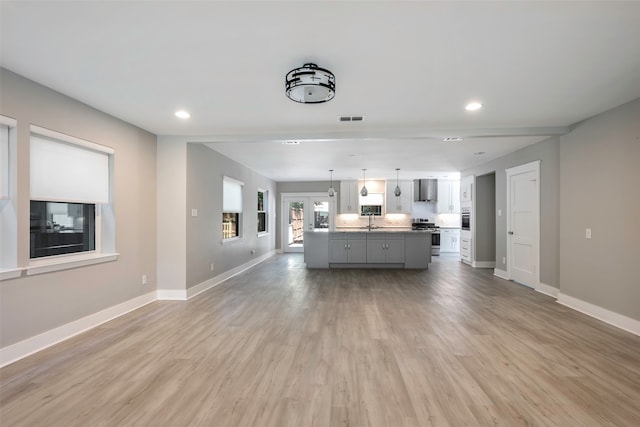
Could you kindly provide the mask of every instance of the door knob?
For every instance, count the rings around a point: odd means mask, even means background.
[[[510,235],[513,235],[515,233],[512,231],[508,231],[509,236]]]

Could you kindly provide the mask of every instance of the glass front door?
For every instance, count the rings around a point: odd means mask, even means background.
[[[284,221],[283,246],[284,252],[304,252],[304,231],[328,231],[330,224],[330,217],[329,200],[328,196],[319,196],[314,197],[283,197],[283,215]]]

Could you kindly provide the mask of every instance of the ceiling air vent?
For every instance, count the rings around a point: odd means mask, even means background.
[[[463,138],[461,137],[446,137],[442,139],[444,140],[442,141],[447,142],[459,142],[463,141]]]
[[[359,121],[363,121],[365,117],[361,116],[339,116],[338,119],[339,122],[346,122]]]

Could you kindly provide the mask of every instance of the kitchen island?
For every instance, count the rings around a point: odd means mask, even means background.
[[[304,258],[307,268],[386,268],[427,269],[431,259],[431,233],[427,231],[413,231],[406,229],[396,229],[381,228],[372,230],[364,229],[350,229],[335,231],[309,231],[304,233],[304,239],[305,245]]]

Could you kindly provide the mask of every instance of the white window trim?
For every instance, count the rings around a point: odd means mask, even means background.
[[[224,181],[231,182],[240,185],[241,189],[241,201],[244,202],[244,195],[245,197],[244,186],[245,186],[244,182],[227,176],[223,174],[223,192],[222,196],[223,200],[222,214],[227,213],[238,213],[238,235],[230,238],[225,239],[223,236],[221,243],[224,246],[235,243],[242,240],[244,235],[243,231],[244,225],[244,203],[242,203],[242,207],[240,212],[230,211],[225,211],[224,206]]]
[[[20,277],[22,274],[23,268],[13,268],[15,269],[0,270],[0,279],[1,281],[13,279]]]
[[[102,209],[102,205],[95,203],[95,250],[78,253],[58,255],[29,259],[27,267],[19,270],[26,270],[27,276],[40,274],[75,268],[107,262],[116,261],[120,254],[114,251],[110,252],[103,251],[103,246],[102,224],[103,220]],[[35,125],[30,125],[30,135],[34,134],[53,138],[58,140],[105,153],[112,156],[116,152],[113,148],[108,147],[68,135]],[[112,166],[110,166],[110,186],[113,185],[114,179]],[[113,204],[113,188],[111,187],[110,192],[110,200]],[[66,204],[75,202],[65,200]],[[114,160],[110,157],[110,165]]]
[[[59,255],[48,257],[45,259],[38,259],[31,261],[26,269],[28,276],[52,272],[108,262],[116,261],[120,255],[119,253],[107,254],[103,254],[93,251],[84,253],[77,255]]]
[[[261,192],[264,194],[263,199],[263,204],[264,204],[263,208],[266,207],[266,210],[256,212],[256,219],[257,217],[257,213],[261,212],[265,212],[265,221],[266,231],[257,233],[257,237],[260,238],[267,236],[270,234],[269,220],[270,216],[269,208],[270,204],[269,202],[270,192],[266,189],[258,188],[256,192]]]
[[[223,239],[220,243],[224,246],[234,244],[243,240],[241,236],[236,236],[227,239]]]
[[[52,138],[76,145],[112,155],[116,152],[113,148],[109,147],[65,134],[35,125],[30,125],[30,134],[36,134]]]
[[[0,280],[7,280],[20,277],[23,269],[18,267],[17,249],[18,245],[17,220],[17,195],[15,191],[16,181],[16,169],[17,158],[16,154],[17,140],[17,120],[0,114],[0,124],[9,127],[8,144],[5,148],[6,159],[3,155],[3,163],[0,167],[0,173],[6,174],[2,177],[2,184],[5,188],[0,193],[7,192],[0,199],[0,232],[2,241],[0,244]]]

